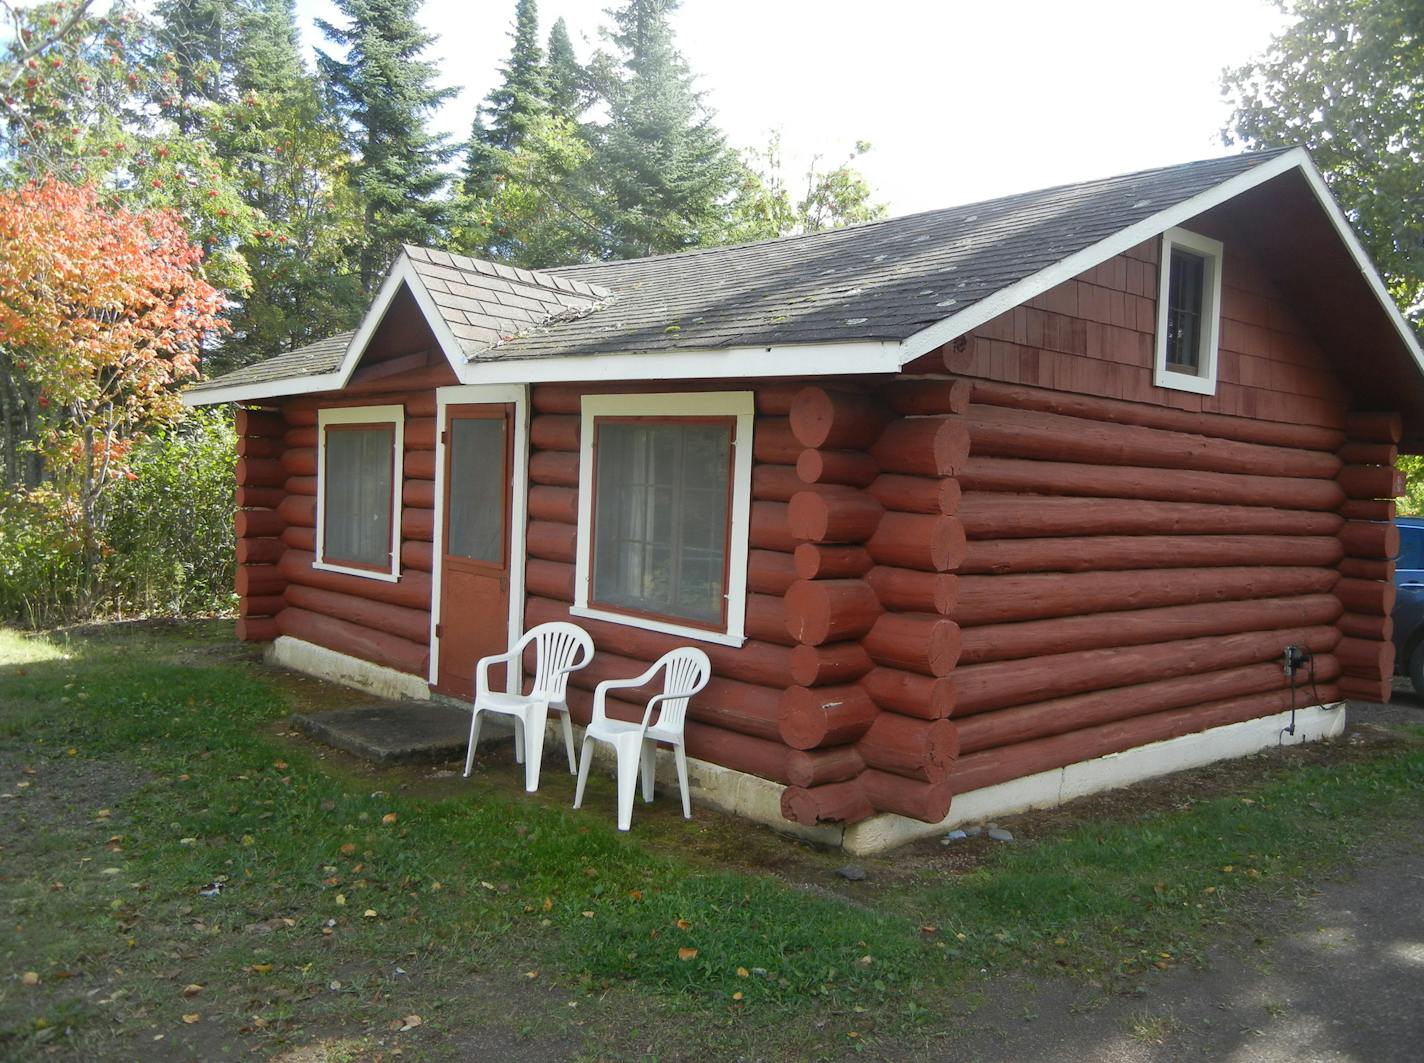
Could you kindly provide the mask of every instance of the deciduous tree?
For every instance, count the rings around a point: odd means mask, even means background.
[[[50,478],[75,507],[84,553],[92,558],[99,546],[105,493],[124,467],[124,456],[136,437],[175,418],[181,409],[175,384],[196,374],[204,336],[221,327],[221,294],[200,276],[201,249],[191,243],[177,214],[171,210],[134,211],[106,206],[92,187],[73,186],[52,179],[0,194],[0,347],[34,390],[41,429],[39,438]]]
[[[1254,148],[1301,144],[1308,148],[1400,303],[1417,322],[1424,317],[1424,6],[1416,0],[1293,0],[1286,6],[1296,20],[1274,40],[1264,55],[1224,75],[1224,90],[1236,108],[1225,138]]]

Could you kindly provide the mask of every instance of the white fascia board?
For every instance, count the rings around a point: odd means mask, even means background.
[[[184,405],[191,407],[272,397],[282,397],[345,388],[392,301],[403,285],[409,288],[448,362],[458,375],[467,363],[465,353],[406,255],[403,251],[388,273],[378,293],[348,345],[339,368],[332,372],[313,376],[296,376],[246,385],[237,385],[183,396]]]
[[[464,384],[713,379],[896,373],[907,359],[898,341],[863,341],[845,343],[626,352],[469,362],[457,371]]]
[[[1116,232],[1106,238],[991,295],[957,313],[923,329],[903,341],[905,363],[930,352],[1048,290],[1151,238],[1296,167],[1309,177],[1316,172],[1305,149],[1295,148],[1183,201]],[[1356,257],[1365,272],[1378,280],[1361,249]],[[1380,285],[1378,292],[1397,316],[1398,311]],[[1334,204],[1326,190],[1323,202]],[[1346,234],[1350,226],[1340,215]],[[1359,247],[1357,240],[1352,242],[1352,250]]]
[[[338,389],[343,385],[338,372],[317,375],[290,377],[248,384],[240,384],[219,388],[197,391],[190,390],[181,394],[181,401],[185,407],[192,408],[232,402],[244,402],[273,397],[284,397]]]
[[[392,301],[403,285],[409,288],[446,359],[458,375],[466,360],[465,354],[407,255],[403,250],[388,273],[381,288],[348,347],[339,371],[341,382],[339,386],[344,387],[354,372],[372,337],[382,321]]]
[[[1296,149],[1291,155],[1299,153],[1301,170],[1318,201],[1354,260],[1366,282],[1386,311],[1396,331],[1412,356],[1418,368],[1424,374],[1424,351],[1421,347],[1417,333],[1389,293],[1381,277],[1346,216],[1328,188],[1322,175],[1304,149]]]

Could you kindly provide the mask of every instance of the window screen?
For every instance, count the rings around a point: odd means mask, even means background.
[[[597,430],[596,485],[592,599],[599,605],[715,625],[722,624],[725,608],[730,461],[733,426],[732,420],[599,420]]]
[[[464,417],[451,420],[448,442],[449,452],[449,476],[448,495],[449,515],[447,553],[484,562],[501,563],[504,557],[504,533],[506,482],[505,423],[504,418],[474,418]]]
[[[394,446],[393,425],[344,425],[326,427],[324,442],[323,492],[325,497],[323,527],[323,561],[388,570],[391,563],[391,535]]]
[[[1200,370],[1201,343],[1206,261],[1203,257],[1174,247],[1171,252],[1168,300],[1166,362],[1171,369],[1196,373]]]

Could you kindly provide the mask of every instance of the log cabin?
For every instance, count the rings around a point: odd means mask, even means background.
[[[967,822],[1342,729],[1345,699],[1390,697],[1396,454],[1424,445],[1424,355],[1307,154],[1295,148],[1197,162],[774,241],[535,271],[405,246],[359,328],[192,387],[188,404],[237,404],[237,637],[269,643],[276,661],[399,696],[470,698],[473,663],[540,621],[572,619],[593,634],[599,653],[574,679],[571,713],[585,723],[597,681],[634,674],[670,647],[691,642],[710,654],[715,677],[691,707],[686,740],[700,799],[790,831],[865,853]],[[1281,662],[1291,646],[1310,656],[1292,675]]]

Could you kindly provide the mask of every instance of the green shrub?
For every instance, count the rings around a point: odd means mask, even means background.
[[[27,492],[7,493],[0,497],[0,617],[32,627],[47,627],[70,619],[88,586],[75,507],[50,488],[40,488]]]
[[[220,411],[193,411],[179,424],[135,446],[120,477],[110,486],[102,504],[99,563],[90,567],[84,563],[76,507],[56,491],[47,487],[0,497],[0,618],[33,627],[47,627],[101,615],[183,615],[221,613],[233,608],[235,439],[230,414]]]
[[[134,449],[129,465],[131,475],[117,483],[107,527],[102,606],[119,614],[174,615],[221,612],[233,608],[235,440],[231,415],[224,410],[195,410],[182,422]]]

